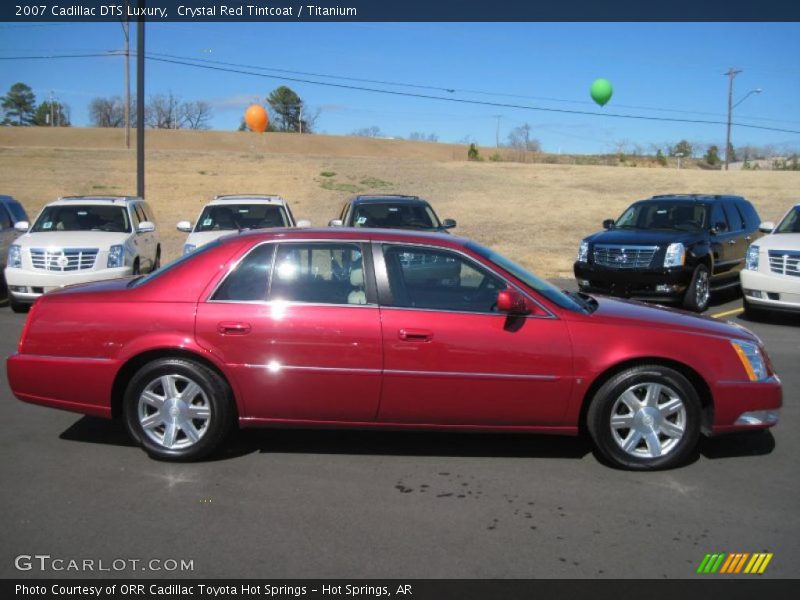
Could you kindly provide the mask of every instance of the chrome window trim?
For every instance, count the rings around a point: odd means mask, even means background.
[[[477,264],[481,269],[487,271],[502,281],[509,287],[517,291],[544,311],[547,315],[509,315],[505,313],[476,311],[461,311],[453,309],[443,309],[408,307],[389,305],[380,305],[381,309],[395,309],[460,314],[501,316],[505,318],[511,316],[515,317],[543,319],[558,319],[557,315],[544,306],[529,293],[490,267],[478,261],[464,251],[446,246],[437,246],[416,242],[408,243],[393,241],[374,240],[383,247],[388,245],[401,246],[415,246],[453,252],[462,256],[473,264]],[[385,268],[385,257],[383,263]],[[388,281],[388,271],[386,275]]]
[[[307,303],[299,301],[262,300],[239,301],[235,300],[214,300],[213,297],[224,282],[239,265],[243,261],[258,248],[264,245],[271,244],[294,243],[329,244],[343,243],[360,246],[362,257],[364,253],[364,246],[369,244],[369,240],[341,240],[337,238],[323,240],[318,239],[291,238],[287,239],[265,240],[254,245],[249,250],[233,263],[202,302],[208,304],[212,303],[219,304],[271,304],[275,302],[282,302],[307,306],[319,306],[368,307],[378,306],[377,303],[356,304],[324,303]],[[277,249],[273,249],[272,262],[270,269],[270,278],[267,288],[267,297],[270,292],[272,283],[271,276],[277,256]]]
[[[337,367],[289,365],[281,365],[243,363],[230,366],[263,370],[276,374],[285,371],[336,373],[378,374],[404,376],[418,376],[452,378],[497,379],[519,379],[535,381],[557,381],[562,378],[555,375],[502,373],[437,371],[415,370],[407,370]]]

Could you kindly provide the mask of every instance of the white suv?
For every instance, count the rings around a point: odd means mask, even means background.
[[[760,229],[771,234],[760,238],[748,248],[745,267],[740,273],[740,277],[745,311],[749,316],[757,316],[762,310],[774,310],[800,312],[800,203],[789,210],[777,226],[770,222],[761,223]]]
[[[16,224],[15,229],[25,233],[10,246],[5,273],[11,308],[16,312],[24,312],[42,294],[52,289],[74,284],[128,276],[155,270],[160,266],[161,249],[152,210],[146,202],[137,197],[100,197],[78,196],[62,198],[45,206],[31,227],[25,220]]]
[[[236,231],[277,227],[310,227],[310,222],[305,220],[295,221],[291,211],[285,200],[279,196],[269,195],[249,195],[218,195],[203,208],[194,227],[190,221],[182,221],[177,224],[177,230],[190,233],[183,248],[183,254],[188,254],[197,248],[218,238]]]

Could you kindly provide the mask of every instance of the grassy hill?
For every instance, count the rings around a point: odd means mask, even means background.
[[[466,162],[466,146],[365,138],[291,134],[172,130],[147,131],[147,163],[146,180],[147,198],[157,210],[166,259],[177,257],[185,237],[173,228],[178,219],[194,220],[203,203],[217,194],[244,192],[280,194],[289,201],[297,218],[310,218],[315,225],[324,225],[337,214],[344,200],[354,193],[370,192],[419,194],[430,200],[442,218],[453,217],[460,223],[455,232],[490,245],[545,276],[571,276],[571,265],[581,237],[600,228],[602,218],[618,216],[631,201],[662,192],[735,193],[750,197],[764,220],[778,218],[799,196],[800,172],[750,171],[733,172],[506,162]],[[135,142],[126,150],[122,130],[65,128],[0,128],[0,192],[20,198],[32,217],[46,203],[61,195],[92,194],[131,194],[135,192]]]

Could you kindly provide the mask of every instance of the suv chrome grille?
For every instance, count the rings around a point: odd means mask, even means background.
[[[659,247],[657,246],[620,245],[616,244],[595,244],[593,256],[595,264],[609,268],[620,269],[640,269],[649,267]]]
[[[40,270],[64,272],[70,271],[87,270],[93,268],[98,252],[98,248],[78,248],[56,249],[30,248],[30,252],[33,268]]]
[[[770,270],[775,273],[785,275],[800,276],[800,251],[794,250],[768,250],[769,262]]]

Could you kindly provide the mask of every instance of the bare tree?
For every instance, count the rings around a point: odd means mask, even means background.
[[[211,105],[207,102],[199,100],[197,101],[191,101],[182,103],[179,108],[179,123],[190,129],[208,129],[210,120],[212,115],[211,110]]]
[[[356,130],[351,133],[352,136],[365,137],[373,137],[371,138],[383,137],[384,135],[378,126],[371,126]]]
[[[97,97],[92,100],[89,106],[89,113],[92,124],[96,127],[120,127],[124,126],[124,102],[117,96],[107,98]]]
[[[537,152],[541,152],[541,145],[539,141],[531,136],[532,128],[528,123],[524,124],[514,128],[508,134],[508,144],[510,147],[520,151]]]
[[[145,121],[146,125],[152,128],[165,129],[177,129],[181,127],[180,108],[180,98],[170,92],[167,94],[159,94],[152,96],[145,109]]]
[[[420,132],[413,132],[409,134],[408,139],[412,141],[417,141],[438,142],[439,138],[437,134],[433,133],[427,134]]]

